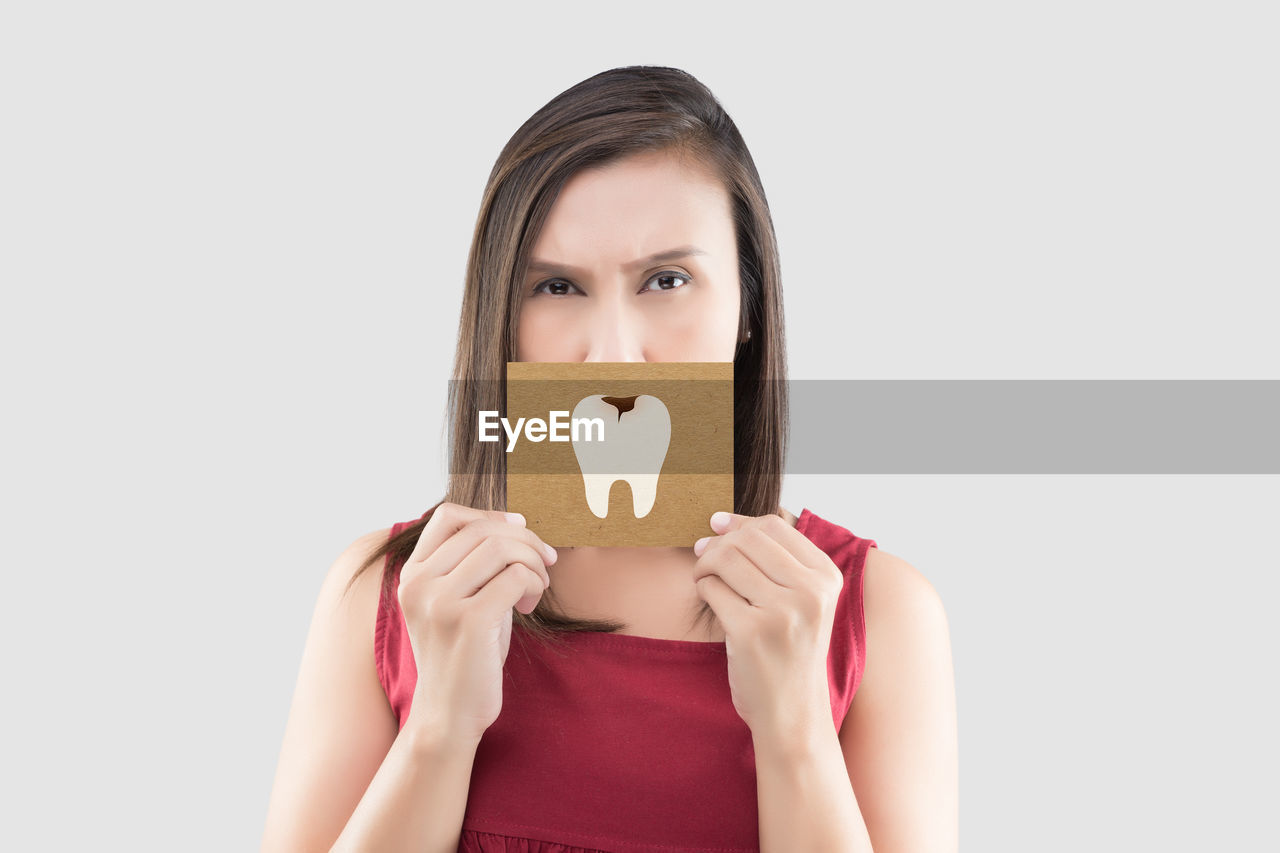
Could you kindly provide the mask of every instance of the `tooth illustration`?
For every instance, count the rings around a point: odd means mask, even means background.
[[[603,441],[599,439],[599,430],[583,430],[581,438],[574,429],[572,443],[582,475],[589,509],[599,518],[607,518],[611,486],[618,480],[628,482],[632,493],[634,517],[643,518],[651,511],[655,502],[659,475],[669,447],[671,428],[669,412],[660,399],[650,395],[619,397],[594,395],[582,399],[574,408],[571,418],[601,418],[604,423]]]

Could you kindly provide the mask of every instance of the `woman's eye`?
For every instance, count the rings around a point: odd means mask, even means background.
[[[657,290],[670,290],[685,286],[691,281],[690,277],[684,274],[673,271],[664,271],[650,279],[640,291],[643,292]],[[658,287],[649,287],[656,282]]]
[[[569,288],[575,288],[577,287],[568,282],[561,280],[549,280],[538,283],[531,291],[535,294],[543,292],[553,296],[566,296],[570,294]]]

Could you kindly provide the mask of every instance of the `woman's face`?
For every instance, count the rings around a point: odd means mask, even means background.
[[[737,343],[740,288],[737,248],[729,195],[718,179],[666,152],[637,154],[611,164],[578,172],[563,186],[532,252],[517,329],[517,362],[594,362],[733,361]]]

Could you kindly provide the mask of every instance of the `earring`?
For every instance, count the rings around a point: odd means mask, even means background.
[[[752,335],[752,332],[749,328],[746,333],[746,340],[750,340]]]

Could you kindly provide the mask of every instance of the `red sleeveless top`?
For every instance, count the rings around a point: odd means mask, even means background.
[[[759,850],[755,764],[750,730],[733,707],[728,681],[725,643],[661,639],[599,632],[570,634],[562,650],[550,650],[515,627],[504,669],[502,710],[478,744],[460,840],[459,853],[645,853],[679,851],[734,853]],[[803,509],[796,528],[829,555],[846,577],[834,618],[828,665],[832,718],[838,730],[850,706],[865,666],[865,633],[861,579],[868,549],[877,545]],[[409,713],[417,672],[402,613],[394,594],[380,603],[374,632],[377,675],[403,729]],[[400,564],[389,557],[384,570],[393,574],[392,591],[398,588]],[[413,521],[395,524],[394,536]]]

